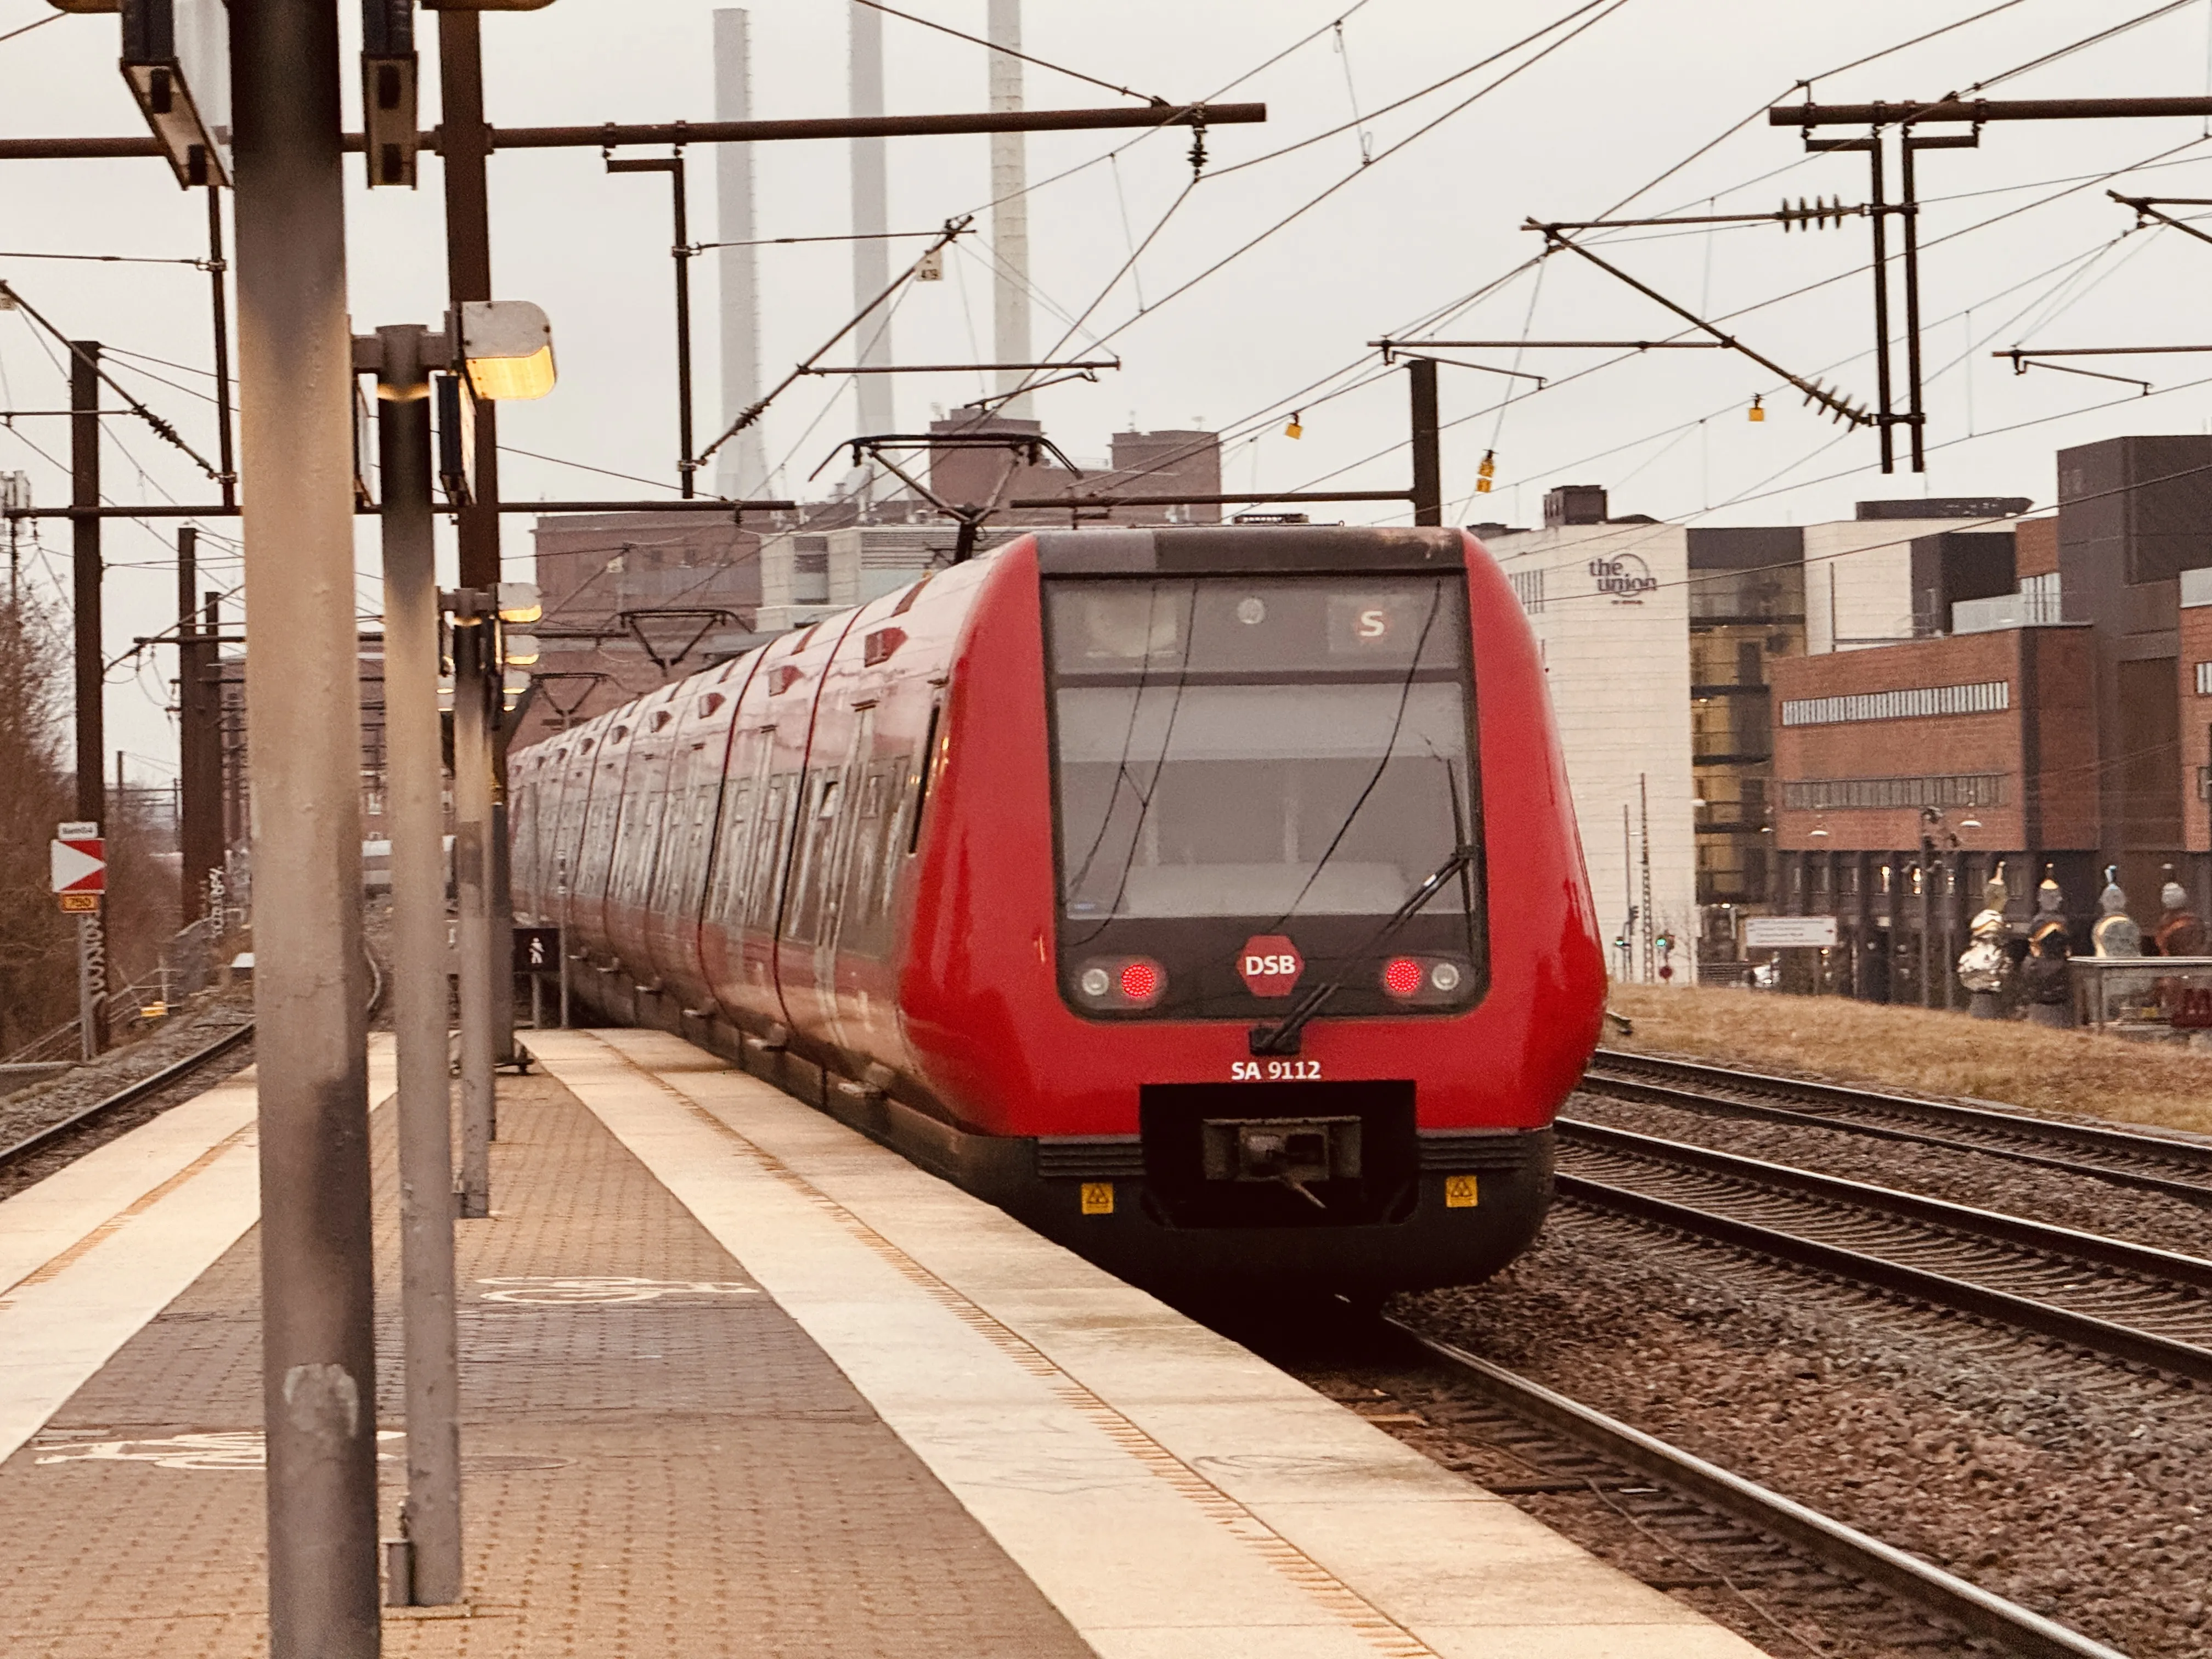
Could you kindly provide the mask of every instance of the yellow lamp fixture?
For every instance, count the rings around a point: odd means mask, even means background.
[[[526,301],[465,301],[459,307],[459,353],[471,388],[477,397],[494,400],[530,400],[544,398],[554,389],[556,376],[549,320],[542,308]]]

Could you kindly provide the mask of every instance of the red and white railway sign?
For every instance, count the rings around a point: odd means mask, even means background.
[[[58,896],[104,894],[106,864],[103,841],[97,823],[64,822],[59,825],[57,837],[50,844],[52,888]]]

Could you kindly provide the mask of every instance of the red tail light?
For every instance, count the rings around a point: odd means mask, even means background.
[[[1425,975],[1421,963],[1410,957],[1401,957],[1390,960],[1385,966],[1382,975],[1383,988],[1392,996],[1402,999],[1413,997],[1422,989]]]
[[[1141,1009],[1155,1005],[1166,990],[1167,975],[1159,962],[1148,957],[1115,956],[1091,959],[1079,966],[1069,988],[1083,1004],[1105,1011]]]

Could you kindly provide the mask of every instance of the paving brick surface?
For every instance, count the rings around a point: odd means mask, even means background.
[[[1090,1650],[827,1359],[647,1172],[556,1083],[538,1077],[503,1083],[492,1219],[460,1225],[468,1618],[387,1617],[384,1650],[412,1659],[732,1656],[846,1659],[1071,1659]],[[258,1235],[251,1235],[127,1345],[0,1474],[0,1650],[12,1659],[229,1659],[265,1653],[262,1479],[258,1472]],[[380,1413],[386,1431],[402,1427],[390,1111],[378,1115]],[[396,1438],[384,1471],[385,1532],[393,1534],[404,1476]]]

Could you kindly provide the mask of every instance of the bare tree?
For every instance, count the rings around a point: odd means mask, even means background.
[[[68,656],[52,617],[27,599],[0,603],[0,1054],[9,1052],[72,1018],[76,1009],[73,933],[51,895],[47,848],[57,824],[70,814],[74,791],[62,756],[59,691]]]

